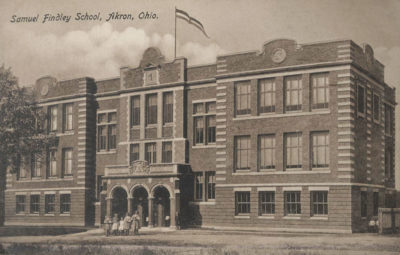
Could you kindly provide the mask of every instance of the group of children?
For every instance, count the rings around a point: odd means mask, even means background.
[[[112,220],[110,216],[106,216],[104,221],[104,225],[105,231],[106,236],[113,235],[125,235],[125,236],[130,234],[137,235],[139,234],[140,222],[140,217],[137,211],[135,211],[135,213],[131,216],[127,212],[125,216],[126,217],[121,217],[120,221],[118,218],[118,214],[114,214],[114,218],[113,216]]]

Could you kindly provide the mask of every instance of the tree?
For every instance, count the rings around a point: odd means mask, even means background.
[[[17,172],[22,161],[29,159],[32,154],[36,154],[41,155],[43,151],[49,145],[55,142],[55,136],[45,135],[43,125],[45,122],[46,116],[40,109],[35,101],[33,90],[28,88],[20,87],[17,79],[12,73],[10,69],[2,66],[0,68],[0,170],[4,175],[8,168],[12,174]]]

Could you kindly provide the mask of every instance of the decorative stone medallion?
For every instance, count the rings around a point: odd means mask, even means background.
[[[271,56],[272,61],[276,63],[280,63],[284,61],[286,58],[286,51],[284,49],[280,48],[277,48],[273,50]]]
[[[41,95],[43,96],[47,95],[49,88],[48,89],[48,84],[44,84],[43,86],[42,84],[41,91]]]
[[[150,171],[150,167],[147,161],[141,161],[137,160],[139,161],[134,161],[130,167],[130,173],[133,174],[148,174]]]

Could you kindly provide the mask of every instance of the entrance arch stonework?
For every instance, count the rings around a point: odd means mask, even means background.
[[[126,202],[126,211],[131,215],[136,209],[142,218],[141,222],[142,226],[147,226],[152,227],[158,222],[157,226],[165,226],[176,227],[175,217],[177,209],[177,198],[179,201],[179,195],[176,199],[176,191],[174,190],[175,178],[156,178],[122,178],[124,177],[116,179],[108,179],[109,190],[107,188],[106,201],[106,214],[112,216],[113,210],[113,203],[115,203],[117,198],[114,195],[115,190],[122,189],[127,193]],[[165,193],[162,200],[159,200],[160,195],[155,197],[158,189],[164,189]],[[163,212],[163,219],[166,221],[161,224],[158,218],[156,223],[154,216],[161,217],[159,212]],[[156,207],[158,211],[155,211]]]

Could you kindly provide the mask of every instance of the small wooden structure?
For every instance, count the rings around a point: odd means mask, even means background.
[[[395,233],[400,231],[400,208],[379,208],[378,212],[379,226],[379,232],[380,234],[387,233]]]

